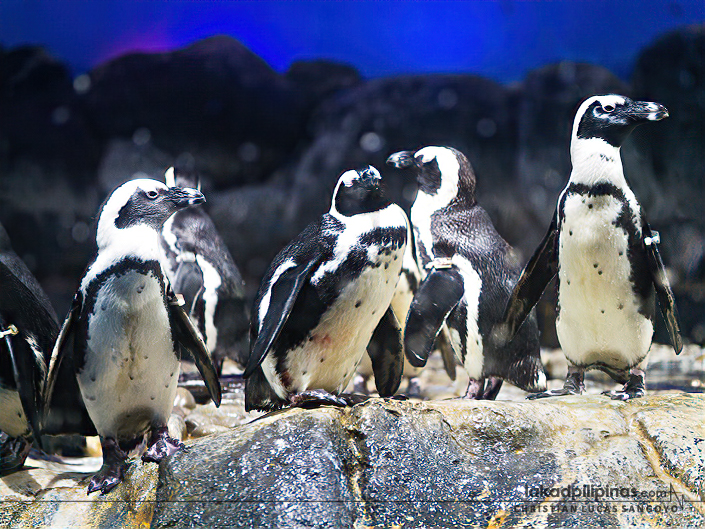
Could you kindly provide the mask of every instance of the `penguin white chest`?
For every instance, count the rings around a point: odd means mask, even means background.
[[[559,236],[559,310],[556,324],[558,336],[566,357],[574,364],[588,366],[600,362],[617,369],[626,369],[635,365],[645,357],[649,350],[653,330],[652,321],[639,313],[640,303],[635,295],[630,277],[632,269],[628,256],[628,236],[626,230],[618,224],[625,205],[610,195],[591,196],[575,194],[565,197],[564,216]]]
[[[365,352],[374,330],[390,304],[400,275],[404,245],[396,249],[371,244],[367,251],[368,264],[357,277],[347,283],[303,343],[287,354],[287,369],[285,375],[271,386],[283,397],[285,387],[288,392],[310,389],[323,389],[330,392],[339,393],[344,390],[352,378]],[[274,377],[274,360],[268,357],[263,364],[264,370],[270,380]]]
[[[108,278],[98,290],[93,311],[88,316],[88,334],[84,369],[78,375],[79,386],[88,412],[100,435],[122,438],[133,438],[147,429],[155,421],[168,419],[178,382],[179,362],[174,352],[170,325],[160,282],[152,273],[145,274],[137,271],[131,271]]]

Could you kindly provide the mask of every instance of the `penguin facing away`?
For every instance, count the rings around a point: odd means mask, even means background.
[[[614,399],[625,400],[645,395],[645,370],[652,337],[656,295],[675,350],[677,355],[682,349],[676,306],[657,247],[658,235],[652,231],[641,208],[624,175],[620,155],[620,147],[636,125],[669,117],[666,108],[656,103],[635,101],[623,96],[611,94],[589,97],[579,106],[574,121],[570,146],[572,170],[567,186],[559,196],[556,213],[545,237],[526,267],[507,305],[505,316],[509,336],[513,335],[553,277],[558,276],[557,334],[569,366],[568,375],[563,388],[529,396],[533,398],[582,393],[584,389],[584,372],[589,369],[602,369],[625,387],[620,391],[604,392]]]
[[[527,391],[539,391],[545,388],[545,375],[539,352],[538,328],[535,315],[531,314],[519,331],[521,338],[509,343],[501,339],[500,325],[506,302],[519,275],[519,269],[510,247],[495,230],[487,214],[475,199],[475,175],[466,157],[457,150],[448,147],[428,146],[416,152],[404,151],[391,155],[386,162],[398,168],[410,170],[418,182],[418,193],[410,211],[419,267],[424,277],[413,299],[406,324],[404,339],[405,352],[412,365],[424,366],[435,340],[445,322],[450,330],[450,341],[457,357],[468,373],[470,381],[465,397],[475,399],[495,399],[504,379]]]
[[[255,299],[251,328],[251,352],[244,376],[246,380],[245,401],[246,409],[274,410],[288,404],[304,406],[323,404],[346,405],[352,401],[340,394],[352,378],[366,348],[371,357],[377,389],[381,396],[392,396],[400,384],[403,362],[401,333],[390,304],[399,277],[406,244],[408,224],[403,210],[385,198],[381,188],[381,178],[377,170],[370,166],[363,170],[351,170],[341,174],[334,191],[330,211],[311,224],[275,257],[263,279]],[[367,347],[373,335],[379,347]]]
[[[218,372],[222,373],[222,364],[225,357],[234,360],[240,369],[244,369],[249,351],[249,308],[246,298],[243,280],[225,244],[207,213],[199,206],[178,211],[167,220],[162,231],[161,244],[163,266],[174,291],[184,297],[186,310],[204,339]],[[165,177],[167,185],[200,189],[200,181],[197,175],[180,170],[176,170],[172,167],[167,170]]]
[[[204,202],[204,196],[195,189],[169,188],[156,180],[136,179],[119,186],[103,204],[99,216],[96,241],[98,249],[95,259],[88,267],[53,350],[44,401],[49,403],[58,378],[68,375],[60,368],[65,359],[73,360],[79,389],[89,415],[100,437],[103,451],[103,467],[91,480],[88,493],[98,490],[106,493],[122,481],[128,451],[139,444],[146,432],[150,434],[143,460],[157,462],[183,447],[182,443],[168,436],[167,426],[178,382],[180,354],[185,350],[192,355],[217,406],[220,402],[220,385],[205,344],[171,289],[159,262],[160,233],[165,221],[177,210]]]
[[[57,317],[46,294],[25,264],[12,249],[9,236],[0,224],[0,428],[5,436],[0,447],[0,476],[22,468],[34,440],[39,441],[41,428],[42,404],[41,397],[52,347],[59,331]]]

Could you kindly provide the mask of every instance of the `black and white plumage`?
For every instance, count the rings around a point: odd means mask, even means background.
[[[246,371],[246,409],[275,409],[290,403],[300,403],[310,395],[309,390],[328,392],[316,394],[324,401],[340,404],[345,402],[332,395],[341,393],[352,378],[373,334],[379,347],[367,348],[372,360],[378,392],[383,396],[392,395],[399,386],[403,362],[401,335],[398,323],[389,306],[399,277],[406,244],[408,224],[403,210],[385,198],[380,187],[381,179],[377,169],[370,167],[360,171],[347,171],[339,179],[333,195],[331,210],[309,226],[276,256],[264,277],[254,303],[251,332],[251,352]]]
[[[579,107],[574,120],[571,143],[572,171],[567,185],[559,197],[557,209],[546,236],[527,265],[507,307],[506,318],[510,334],[520,325],[528,311],[536,304],[549,281],[558,274],[558,301],[556,326],[558,337],[569,364],[569,374],[563,389],[541,393],[538,397],[582,393],[584,370],[595,368],[603,370],[625,386],[622,391],[609,392],[612,398],[624,400],[642,396],[645,392],[644,373],[651,344],[656,293],[677,354],[682,348],[676,308],[657,247],[657,238],[649,227],[642,209],[624,177],[619,148],[633,128],[642,123],[660,120],[668,116],[666,108],[656,103],[635,101],[619,95],[602,95],[588,98]]]
[[[160,233],[165,221],[177,210],[204,202],[204,196],[195,189],[169,188],[156,180],[138,179],[127,182],[114,190],[101,209],[97,229],[97,255],[86,271],[52,353],[44,401],[51,402],[56,384],[66,384],[65,377],[75,377],[88,413],[101,439],[104,463],[100,472],[93,477],[88,491],[109,491],[122,480],[127,451],[140,442],[147,431],[151,433],[143,460],[158,461],[184,446],[167,435],[167,424],[177,387],[181,349],[185,349],[193,356],[214,401],[220,403],[220,385],[214,368],[202,339],[171,291],[160,264]],[[71,359],[76,373],[66,373],[61,366],[65,359]]]
[[[161,242],[163,254],[162,263],[174,291],[184,297],[186,311],[201,332],[219,374],[222,370],[222,363],[225,357],[232,359],[244,370],[249,351],[249,311],[243,280],[225,244],[207,213],[199,206],[178,211],[168,219],[163,228]],[[195,174],[169,168],[166,174],[166,185],[200,189],[200,182]]]
[[[468,160],[463,154],[453,148],[430,146],[413,153],[405,151],[390,155],[388,162],[396,167],[411,170],[420,186],[411,210],[417,259],[424,278],[412,302],[405,330],[405,351],[412,365],[424,366],[434,341],[445,322],[450,330],[451,345],[470,378],[466,398],[495,399],[503,380],[508,380],[522,389],[536,391],[545,388],[545,376],[539,353],[538,329],[535,316],[531,316],[520,332],[521,339],[508,343],[502,339],[497,325],[501,323],[505,304],[519,275],[519,268],[509,246],[495,230],[488,216],[475,200],[475,176]]]
[[[31,448],[33,439],[39,441],[42,406],[42,395],[48,362],[59,328],[56,315],[46,294],[24,263],[12,249],[9,237],[4,228],[0,225],[0,430],[9,437],[3,439],[0,449],[0,475],[16,470],[22,466]]]

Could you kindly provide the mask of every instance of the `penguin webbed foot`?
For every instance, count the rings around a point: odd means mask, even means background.
[[[24,464],[29,453],[32,447],[31,441],[23,437],[10,437],[6,434],[2,433],[0,439],[0,476],[6,475],[21,469]]]
[[[150,438],[147,451],[142,456],[143,462],[150,462],[159,463],[165,458],[174,454],[185,447],[182,442],[169,436],[167,426],[157,428],[153,429]]]
[[[353,393],[354,394],[342,394],[336,395],[323,390],[318,389],[316,390],[309,390],[296,394],[290,396],[290,401],[291,407],[297,407],[307,409],[317,408],[321,406],[330,405],[338,407],[350,407],[368,400],[370,396]]]
[[[575,372],[570,372],[564,383],[563,388],[544,391],[545,392],[531,393],[525,397],[529,400],[534,400],[542,398],[546,398],[559,396],[576,395],[582,394],[585,389],[584,384],[584,373],[581,371],[573,371]]]
[[[100,470],[92,478],[89,484],[87,494],[100,490],[102,494],[106,494],[124,480],[124,473],[127,466],[127,453],[122,450],[115,439],[101,439],[101,443],[103,454],[103,464]]]
[[[601,394],[609,396],[613,400],[620,400],[624,401],[645,396],[646,390],[645,385],[645,381],[643,373],[631,373],[629,379],[622,390],[614,391],[606,391]]]
[[[466,392],[462,399],[475,400],[495,400],[502,386],[503,382],[502,378],[490,377],[485,385],[485,379],[470,379]]]

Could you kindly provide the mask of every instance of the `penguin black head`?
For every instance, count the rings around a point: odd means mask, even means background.
[[[109,242],[117,231],[124,231],[136,227],[152,229],[158,232],[171,215],[180,209],[205,202],[204,196],[195,189],[175,187],[171,188],[160,182],[150,179],[136,179],[125,183],[116,188],[101,208],[98,224],[98,244]]]
[[[331,213],[335,212],[346,217],[363,213],[368,213],[381,210],[392,204],[385,196],[381,184],[381,176],[375,167],[370,166],[360,170],[350,170],[342,174],[339,179],[334,192]]]
[[[649,121],[658,121],[669,116],[667,109],[658,103],[639,101],[634,101],[627,97],[614,94],[591,96],[581,104],[576,114],[573,129],[573,139],[600,139],[618,149],[636,126]]]
[[[420,192],[437,198],[446,204],[457,198],[474,203],[475,197],[476,178],[470,163],[463,153],[451,147],[437,146],[427,146],[414,153],[407,151],[403,151],[393,154],[387,159],[387,163],[397,168],[411,168],[418,182]]]

